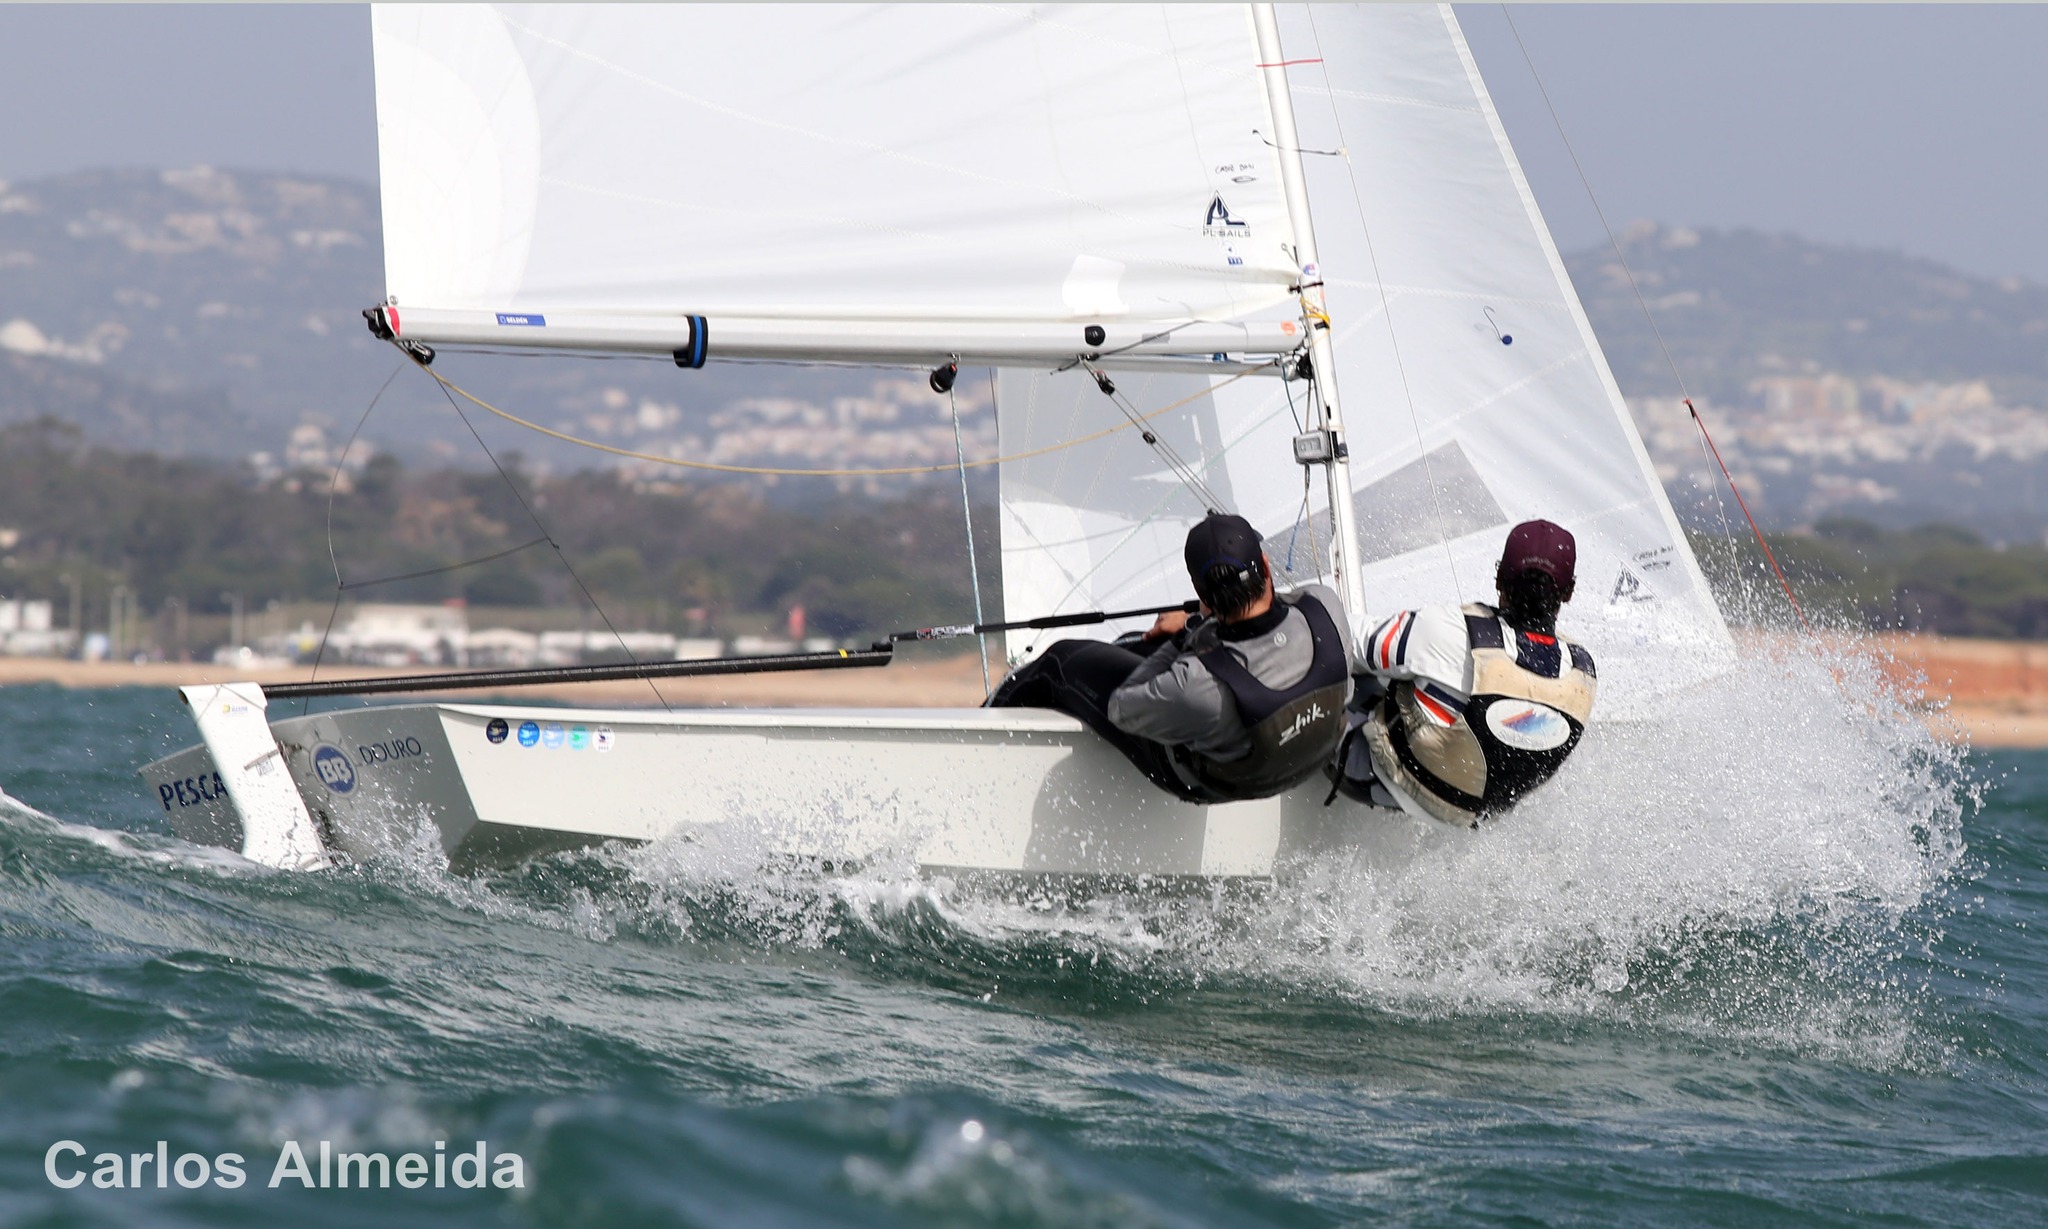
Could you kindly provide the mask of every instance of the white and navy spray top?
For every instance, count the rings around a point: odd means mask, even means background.
[[[1594,660],[1587,649],[1561,636],[1535,633],[1513,627],[1491,607],[1476,604],[1405,611],[1384,620],[1367,638],[1365,666],[1394,685],[1365,732],[1379,778],[1436,818],[1463,825],[1504,809],[1551,776],[1569,756],[1590,716],[1596,683]]]

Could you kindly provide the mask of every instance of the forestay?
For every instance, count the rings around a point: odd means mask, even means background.
[[[1084,325],[1103,326],[1107,349],[1146,355],[1283,350],[1298,340],[1288,289],[1296,273],[1282,246],[1287,212],[1276,180],[1232,171],[1262,159],[1267,104],[1248,63],[1252,22],[1242,6],[721,5],[377,6],[374,27],[388,291],[401,335],[436,340],[654,350],[686,347],[693,317],[708,320],[709,357],[863,358],[880,361],[1058,361],[1084,351]]]
[[[1287,5],[1278,10],[1342,382],[1364,590],[1373,608],[1353,623],[1419,604],[1491,598],[1494,562],[1509,525],[1538,516],[1569,526],[1580,542],[1579,588],[1563,622],[1601,661],[1603,714],[1625,715],[1721,669],[1732,655],[1726,628],[1666,500],[1448,7]],[[1158,604],[1185,596],[1178,542],[1202,508],[1129,431],[1110,449],[1035,458],[1003,467],[1003,536],[1006,609],[1038,613]],[[1298,578],[1327,566],[1329,522],[1319,483],[1304,517],[1304,486],[1290,446],[1303,387],[1243,379],[1155,420],[1154,430],[1202,468],[1212,489],[1266,533],[1274,562]],[[1004,372],[999,399],[1004,452],[1016,452],[1123,420],[1084,377]],[[1197,392],[1199,376],[1120,381],[1141,413]],[[1264,156],[1250,173],[1273,179]]]

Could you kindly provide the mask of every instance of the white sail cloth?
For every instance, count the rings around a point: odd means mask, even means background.
[[[1354,555],[1372,611],[1351,612],[1355,626],[1399,608],[1492,597],[1494,563],[1511,524],[1540,516],[1571,528],[1579,543],[1578,591],[1562,622],[1601,662],[1603,714],[1624,716],[1723,668],[1732,656],[1726,629],[1641,444],[1448,7],[1286,5],[1278,9],[1342,385],[1359,538]],[[1004,467],[1005,602],[1010,617],[1164,603],[1186,596],[1178,541],[1203,508],[1125,431],[1112,470],[1057,453]],[[1210,484],[1265,533],[1276,564],[1298,577],[1315,573],[1311,541],[1328,546],[1328,512],[1304,516],[1302,478],[1290,455],[1295,425],[1283,389],[1248,378],[1157,420],[1155,428],[1208,474]],[[1006,371],[998,404],[1005,453],[1110,425],[1123,417],[1082,379]],[[1187,395],[1186,377],[1154,377],[1150,389],[1125,380],[1141,413]]]
[[[1090,323],[1124,339],[1167,330],[1205,345],[1147,341],[1152,357],[1205,365],[1231,331],[1296,337],[1293,244],[1264,73],[1287,73],[1343,392],[1358,538],[1349,550],[1373,610],[1349,612],[1356,626],[1397,607],[1491,596],[1491,564],[1510,523],[1545,516],[1579,536],[1581,581],[1566,623],[1603,661],[1603,712],[1628,711],[1728,660],[1728,635],[1648,462],[1448,8],[1281,5],[1281,53],[1261,55],[1251,13],[1241,6],[380,5],[374,17],[388,288],[405,335],[515,345],[607,345],[681,354],[707,316],[714,360],[725,338],[753,357],[943,359],[952,352],[1006,364],[998,402],[1004,452],[1039,454],[1003,467],[1004,594],[1012,617],[1162,603],[1186,596],[1178,560],[1183,529],[1213,503],[1244,514],[1267,533],[1277,562],[1297,579],[1326,572],[1331,524],[1322,491],[1292,460],[1306,388],[1270,378],[1143,372],[1116,376],[1136,413],[1190,399],[1146,427],[1203,472],[1194,495],[1134,429],[1068,449],[1044,450],[1125,421],[1084,372],[1042,373],[1073,358]]]
[[[549,312],[780,320],[1074,322],[1067,353],[1082,349],[1080,322],[1230,321],[1283,303],[1294,274],[1279,183],[1248,170],[1265,159],[1266,103],[1248,59],[1251,23],[1240,6],[746,5],[452,5],[378,5],[373,17],[389,296],[402,308],[499,314],[507,343],[541,344]]]

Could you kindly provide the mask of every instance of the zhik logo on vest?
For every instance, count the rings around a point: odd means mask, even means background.
[[[1280,734],[1278,741],[1279,745],[1285,745],[1315,722],[1321,720],[1327,715],[1321,708],[1319,702],[1312,702],[1311,708],[1299,714],[1289,727]]]

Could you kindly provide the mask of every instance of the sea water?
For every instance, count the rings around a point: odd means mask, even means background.
[[[1396,818],[1293,866],[1266,889],[1080,894],[919,878],[906,855],[828,869],[775,859],[770,816],[708,840],[568,853],[502,873],[451,876],[424,834],[364,863],[314,874],[272,873],[171,837],[134,767],[194,739],[171,692],[0,690],[0,1223],[54,1225],[912,1225],[1113,1226],[1417,1224],[2032,1225],[2048,1222],[2048,968],[2039,944],[2048,892],[2048,753],[1951,751],[1851,665],[1765,662],[1647,726],[1597,726],[1566,773],[1510,820],[1474,834]],[[334,1182],[341,1153],[417,1159],[415,1186]]]

